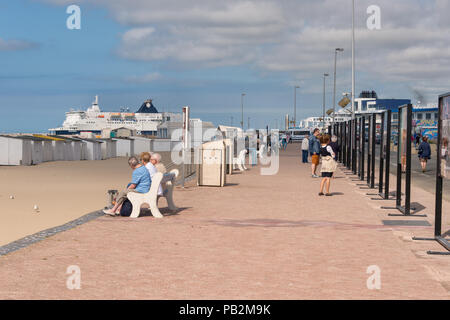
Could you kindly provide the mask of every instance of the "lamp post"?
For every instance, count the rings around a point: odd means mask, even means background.
[[[299,86],[295,86],[294,89],[294,127],[296,127],[296,93],[298,88],[300,88]]]
[[[243,99],[246,94],[244,93],[242,93],[241,96],[241,127],[243,131],[244,129],[244,120],[243,105]]]
[[[323,111],[322,124],[323,122],[322,128],[325,128],[325,81],[326,77],[330,76],[329,75],[328,73],[324,73],[323,76]]]
[[[352,108],[352,119],[355,119],[355,0],[352,0],[352,94],[351,98]]]
[[[342,52],[345,50],[342,48],[336,48],[335,51],[334,70],[334,82],[333,101],[333,113],[332,122],[334,126],[335,121],[336,103],[336,72],[337,58],[337,54],[338,52]]]

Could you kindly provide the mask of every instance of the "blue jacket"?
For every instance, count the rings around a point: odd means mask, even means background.
[[[421,142],[421,143],[419,146],[418,156],[421,158],[423,158],[430,159],[431,153],[431,149],[429,143],[425,142]]]
[[[312,135],[309,140],[309,150],[310,154],[317,153],[315,154],[319,154],[320,152],[320,143],[318,139],[318,138],[313,135]]]

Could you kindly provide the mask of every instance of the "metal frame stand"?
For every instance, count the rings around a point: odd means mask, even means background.
[[[398,132],[399,137],[398,148],[397,175],[396,208],[390,207],[380,207],[383,209],[396,209],[402,213],[398,214],[387,214],[390,216],[418,217],[427,217],[427,215],[412,214],[411,211],[417,210],[415,208],[411,208],[411,141],[412,119],[412,106],[413,105],[410,104],[399,107],[399,115],[401,111],[402,117],[399,117],[399,128]],[[405,204],[403,207],[401,204],[402,174],[402,157],[400,148],[400,144],[401,134],[400,125],[404,115],[405,109],[406,111],[407,124],[406,131],[406,164],[405,187]]]
[[[436,241],[445,248],[448,252],[427,251],[428,254],[433,255],[450,255],[450,240],[442,236],[442,202],[443,182],[443,178],[441,172],[441,162],[442,156],[441,152],[442,134],[442,124],[443,102],[444,98],[450,99],[450,93],[440,96],[438,106],[439,106],[438,129],[437,157],[436,176],[435,208],[435,232],[434,238],[429,238],[413,237],[413,240],[421,240]]]

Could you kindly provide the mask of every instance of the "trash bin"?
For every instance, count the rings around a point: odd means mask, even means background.
[[[204,143],[199,149],[200,155],[200,161],[198,173],[198,179],[197,184],[200,186],[216,186],[223,187],[226,182],[226,151],[225,144],[222,140]]]

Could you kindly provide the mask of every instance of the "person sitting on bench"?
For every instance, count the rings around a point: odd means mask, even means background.
[[[124,201],[127,199],[127,194],[130,192],[146,193],[150,190],[151,182],[151,177],[146,167],[140,163],[137,158],[133,156],[128,159],[128,164],[133,170],[132,177],[132,181],[128,185],[126,190],[119,193],[116,199],[116,203],[112,209],[104,210],[102,211],[108,215],[116,215],[120,214],[120,210]]]
[[[150,160],[153,165],[154,165],[158,172],[160,172],[164,174],[167,173],[167,170],[163,163],[161,161],[161,155],[157,153],[153,153]]]
[[[158,171],[154,164],[151,161],[151,154],[148,152],[142,152],[140,156],[140,159],[142,163],[147,169],[152,179],[154,178],[154,176]],[[163,189],[161,185],[160,185],[158,189],[158,193],[157,194],[158,196],[163,195]]]

